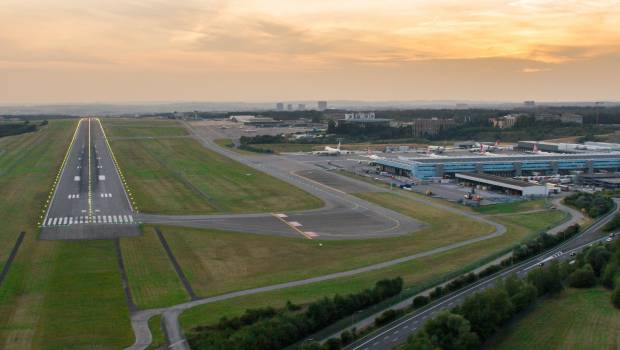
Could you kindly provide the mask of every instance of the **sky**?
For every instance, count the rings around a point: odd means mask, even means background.
[[[620,100],[620,1],[485,0],[475,1],[448,0],[108,0],[2,0],[0,7],[0,104],[31,103],[177,101],[275,101],[348,99],[374,101],[395,100],[565,101]]]

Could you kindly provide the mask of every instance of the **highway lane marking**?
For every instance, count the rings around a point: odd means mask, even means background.
[[[285,220],[281,217],[274,213],[271,213],[271,215],[285,224],[294,230],[308,239],[313,239],[313,237],[309,235],[305,232],[299,229],[298,227],[291,225],[291,223]]]

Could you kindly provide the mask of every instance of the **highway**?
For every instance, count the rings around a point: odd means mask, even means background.
[[[140,234],[130,200],[127,194],[100,121],[95,118],[82,118],[78,123],[61,168],[60,174],[45,216],[41,223],[40,239],[49,240],[78,239],[107,239],[125,236],[134,236]]]
[[[536,257],[486,278],[460,291],[451,294],[437,301],[378,330],[377,330],[344,348],[350,350],[387,350],[404,343],[409,335],[414,333],[423,326],[425,322],[443,310],[447,310],[462,303],[467,297],[480,291],[493,286],[500,280],[513,274],[523,277],[531,270],[539,267],[540,262],[547,259],[565,259],[569,257],[571,252],[576,252],[593,243],[605,240],[607,235],[599,231],[603,225],[607,222],[618,212],[620,201],[615,199],[616,206],[614,210],[596,222],[579,235],[556,247]]]

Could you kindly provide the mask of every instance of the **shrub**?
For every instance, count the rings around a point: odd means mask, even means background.
[[[418,296],[413,299],[412,304],[414,308],[419,308],[428,304],[430,300],[429,299],[427,296]]]
[[[399,317],[404,314],[404,311],[399,309],[397,310],[393,309],[389,309],[376,318],[374,322],[375,326],[379,327],[387,324],[391,322]]]

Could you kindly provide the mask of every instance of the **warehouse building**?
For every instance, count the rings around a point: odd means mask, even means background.
[[[598,187],[608,189],[620,189],[620,174],[616,173],[599,173],[601,174],[582,175],[578,177],[578,182],[583,185],[590,186]]]
[[[508,178],[488,174],[478,173],[458,173],[454,175],[460,182],[464,182],[475,185],[482,185],[492,190],[504,192],[511,195],[519,195],[525,197],[540,197],[547,196],[548,192],[546,186]]]
[[[578,171],[588,174],[605,171],[610,172],[620,171],[620,153],[586,153],[588,154],[524,155],[480,156],[466,156],[433,158],[425,157],[402,159],[381,159],[374,161],[384,171],[401,176],[413,177],[424,180],[433,178],[454,177],[456,173],[484,173],[507,177],[521,176],[567,174]]]

